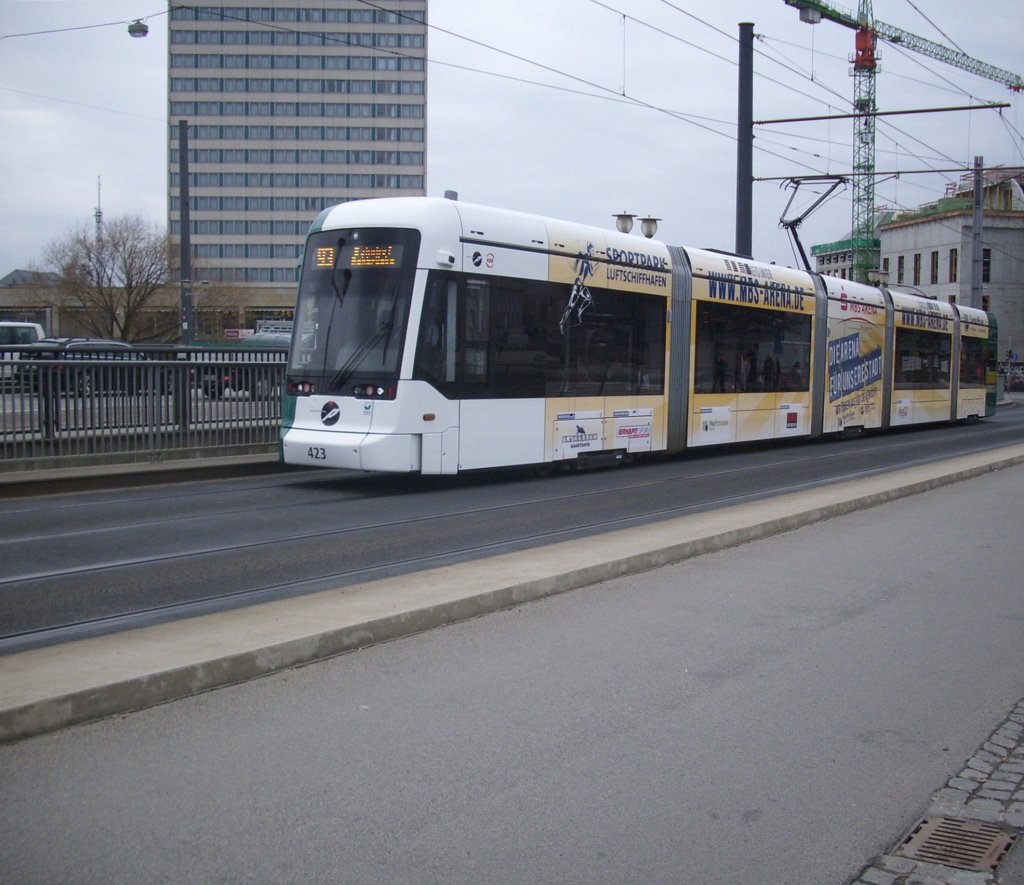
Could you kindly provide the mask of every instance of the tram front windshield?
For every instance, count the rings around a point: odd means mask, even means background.
[[[394,396],[394,383],[398,377],[419,245],[419,233],[411,230],[374,228],[320,231],[307,240],[298,295],[288,374],[289,388],[292,393],[308,393]]]

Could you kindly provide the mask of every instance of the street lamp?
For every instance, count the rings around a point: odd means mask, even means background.
[[[131,37],[136,38],[142,38],[147,36],[149,31],[148,25],[146,25],[142,20],[135,20],[128,24],[128,32]]]
[[[662,219],[652,217],[648,217],[640,219],[642,233],[645,238],[652,238],[657,233],[658,222]]]
[[[616,218],[616,228],[620,233],[628,234],[632,229],[633,225],[633,221],[636,216],[623,211],[623,212],[613,216]]]

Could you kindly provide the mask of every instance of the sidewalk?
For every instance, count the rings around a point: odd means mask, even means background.
[[[967,762],[965,768],[934,794],[923,820],[928,823],[917,833],[900,840],[861,872],[852,885],[981,885],[993,882],[1003,885],[1024,885],[1024,708],[1023,698],[989,738]],[[995,878],[980,870],[990,865],[996,865]],[[942,860],[960,864],[961,868],[944,864]],[[979,870],[966,869],[973,861]]]

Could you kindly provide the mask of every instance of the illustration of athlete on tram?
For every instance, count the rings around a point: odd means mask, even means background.
[[[586,280],[595,273],[591,257],[594,244],[588,241],[585,252],[580,252],[574,260],[573,265],[576,276],[568,302],[559,323],[560,332],[564,337],[567,326],[576,326],[581,324],[583,315],[593,304],[593,298],[589,289],[585,284]]]

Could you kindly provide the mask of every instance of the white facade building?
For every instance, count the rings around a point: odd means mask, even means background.
[[[1024,168],[986,170],[982,232],[982,279],[981,304],[972,304],[971,286],[973,251],[973,193],[972,176],[968,175],[940,201],[911,211],[898,212],[880,228],[882,274],[894,288],[915,289],[938,300],[990,309],[996,316],[999,327],[1000,356],[1004,358],[1009,349],[1020,352],[1024,350]]]

